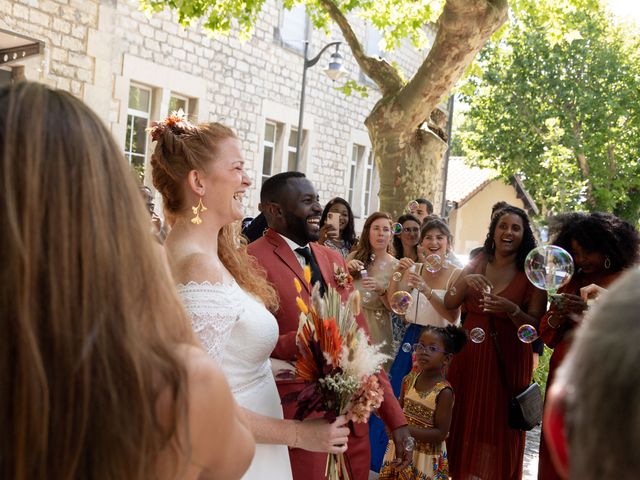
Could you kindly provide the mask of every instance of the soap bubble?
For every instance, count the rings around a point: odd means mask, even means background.
[[[431,254],[426,256],[424,260],[424,265],[427,270],[431,273],[435,273],[441,270],[443,263],[442,258],[437,254]]]
[[[398,235],[402,233],[403,229],[403,228],[402,224],[398,223],[394,223],[392,229],[394,235]]]
[[[406,451],[410,452],[414,450],[415,446],[415,438],[410,436],[404,440],[404,447]]]
[[[525,260],[525,272],[527,277],[536,287],[551,293],[556,293],[559,288],[568,283],[574,272],[574,263],[570,254],[565,250],[557,246],[548,245],[535,248],[530,251]]]
[[[402,278],[402,273],[398,271],[397,271],[393,273],[392,278],[395,281],[400,281]]]
[[[406,208],[408,213],[412,213],[416,211],[417,210],[419,205],[417,201],[414,200],[409,202]]]
[[[412,351],[412,345],[409,343],[404,343],[401,348],[403,352],[408,353]]]
[[[394,293],[391,297],[390,303],[390,307],[392,311],[399,315],[404,315],[407,311],[411,304],[413,300],[412,295],[408,292],[400,290]]]
[[[526,324],[522,324],[519,328],[517,332],[519,340],[525,343],[531,343],[535,341],[538,337],[536,329],[532,325]]]
[[[485,338],[486,335],[484,330],[483,329],[479,327],[474,327],[469,333],[469,337],[472,342],[478,344],[484,342]]]

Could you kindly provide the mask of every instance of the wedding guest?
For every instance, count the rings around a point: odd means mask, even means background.
[[[454,393],[450,384],[446,381],[444,373],[453,356],[462,350],[467,342],[467,335],[463,329],[452,325],[445,327],[428,326],[424,328],[417,342],[412,346],[416,356],[416,370],[409,373],[403,378],[400,402],[409,423],[409,429],[414,440],[412,464],[404,470],[397,469],[393,463],[395,444],[389,442],[379,480],[395,480],[399,478],[418,479],[449,479],[449,462],[445,440],[448,436],[454,400]]]
[[[417,208],[411,211],[410,213],[417,217],[422,224],[427,216],[433,215],[434,210],[433,209],[433,204],[428,200],[424,198],[419,198],[414,201],[417,202]]]
[[[464,305],[467,311],[464,327],[468,332],[474,331],[476,341],[452,359],[447,377],[457,395],[447,447],[450,455],[450,476],[455,479],[467,479],[472,478],[514,480],[521,478],[524,450],[525,432],[509,428],[507,418],[509,400],[530,385],[532,373],[532,346],[519,340],[517,332],[520,325],[527,324],[537,327],[546,305],[546,293],[532,286],[524,272],[524,262],[527,255],[536,245],[527,214],[519,208],[509,206],[502,209],[492,218],[483,251],[465,269],[452,288],[448,289],[443,302],[448,309]],[[496,342],[502,353],[508,386],[503,383]]]
[[[392,247],[392,221],[390,216],[383,212],[373,212],[366,220],[358,246],[347,258],[347,264],[350,272],[354,279],[354,285],[360,291],[362,300],[362,311],[367,322],[372,343],[382,345],[382,351],[390,356],[384,367],[387,372],[393,360],[394,355],[393,332],[391,313],[387,291],[391,277],[399,261],[391,255]]]
[[[543,341],[554,350],[549,362],[548,384],[552,383],[557,369],[563,360],[570,346],[574,330],[589,307],[587,301],[580,296],[581,288],[593,284],[606,288],[620,277],[624,271],[638,262],[640,238],[635,227],[611,214],[605,213],[571,213],[556,217],[552,222],[553,232],[557,232],[553,244],[561,247],[570,253],[574,261],[576,271],[568,284],[559,289],[560,296],[552,298],[550,308],[541,320],[540,335]],[[550,480],[562,478],[552,463],[546,442],[541,442],[538,473],[540,479]]]
[[[394,252],[397,259],[408,258],[415,262],[419,261],[417,247],[420,241],[420,229],[421,221],[412,214],[404,214],[398,218],[397,222],[402,226],[402,231],[399,235],[395,235],[393,239]]]
[[[575,337],[563,362],[556,372],[555,380],[547,391],[544,419],[544,437],[555,460],[556,472],[563,478],[586,480],[612,479],[623,480],[637,479],[640,468],[640,404],[640,325],[638,321],[637,306],[640,295],[640,270],[632,269],[615,282],[587,314],[579,328],[575,329]]]
[[[264,271],[248,253],[244,240],[239,231],[239,222],[243,216],[242,198],[251,183],[244,169],[244,160],[238,138],[230,128],[218,123],[194,125],[179,117],[171,116],[153,127],[151,134],[156,144],[152,159],[154,185],[163,197],[165,209],[171,213],[174,223],[165,244],[173,275],[196,334],[212,359],[218,361],[231,386],[232,392],[257,442],[256,452],[249,470],[242,479],[261,479],[286,480],[292,477],[287,446],[320,452],[344,453],[349,431],[344,417],[339,417],[332,425],[320,419],[301,422],[283,419],[283,413],[269,359],[278,339],[278,324],[266,306],[277,310],[278,302],[276,292],[266,279]]]
[[[0,90],[0,177],[3,185],[0,197],[0,250],[2,254],[0,309],[0,325],[5,336],[0,351],[0,422],[4,430],[0,446],[0,479],[85,479],[103,480],[240,478],[250,463],[254,448],[253,440],[241,421],[223,375],[198,347],[163,260],[162,251],[150,233],[148,213],[129,165],[105,126],[87,106],[68,93],[34,83],[21,82]]]
[[[317,193],[312,183],[301,172],[283,172],[266,179],[261,190],[261,205],[270,226],[263,237],[249,245],[249,251],[267,272],[268,278],[277,290],[280,301],[275,313],[280,333],[273,355],[280,365],[292,365],[297,359],[296,335],[299,323],[300,313],[296,299],[299,295],[304,302],[309,302],[311,290],[304,278],[303,267],[308,266],[311,272],[311,283],[324,291],[328,286],[336,289],[344,302],[352,292],[354,287],[343,277],[347,269],[345,260],[338,252],[318,244],[319,232],[319,220],[322,212]],[[398,447],[397,456],[399,464],[406,466],[410,459],[410,452],[400,449],[409,435],[404,417],[385,374],[381,372],[378,376],[384,395],[384,400],[378,411]],[[352,480],[365,480],[369,477],[370,453],[367,424],[351,423],[347,454]],[[295,480],[324,480],[327,456],[298,449],[290,449],[290,457]],[[281,397],[299,392],[304,388],[303,382],[294,378],[278,378],[277,386]],[[289,403],[284,406],[285,418],[293,418],[297,403]],[[360,328],[367,329],[366,322],[361,314],[356,319]],[[298,280],[302,287],[299,294],[294,287],[294,279]]]
[[[318,243],[340,252],[345,259],[357,242],[355,231],[354,218],[350,205],[347,201],[339,197],[335,197],[327,203],[320,218],[320,235]],[[327,222],[327,218],[330,213],[334,215],[338,216],[338,228],[336,231],[335,226]]]

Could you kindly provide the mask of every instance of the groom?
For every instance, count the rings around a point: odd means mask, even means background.
[[[309,265],[312,273],[312,283],[320,282],[321,292],[327,287],[337,288],[345,301],[352,290],[352,285],[337,281],[335,268],[347,272],[346,262],[339,253],[316,243],[319,237],[319,222],[322,211],[315,188],[303,173],[296,172],[285,172],[273,176],[266,180],[261,191],[261,206],[269,227],[264,236],[249,245],[249,253],[255,256],[266,272],[269,280],[277,290],[280,301],[279,308],[275,315],[278,320],[280,335],[271,357],[294,364],[297,355],[296,338],[300,312],[295,300],[297,293],[294,287],[294,278],[298,278],[303,286],[301,296],[305,302],[309,301],[310,291],[303,277],[303,265]],[[411,453],[405,450],[404,441],[409,435],[406,420],[385,374],[380,372],[379,377],[384,393],[384,401],[378,412],[386,426],[392,433],[398,454],[405,465],[411,460]],[[352,425],[347,454],[353,474],[352,480],[368,480],[370,460],[370,450],[367,424],[356,423]],[[326,454],[309,452],[301,449],[290,449],[290,456],[294,480],[325,480]],[[297,380],[277,380],[278,388],[281,397],[288,393],[302,390],[303,383]],[[284,418],[293,418],[296,407],[295,403],[283,404]],[[358,325],[368,331],[365,318],[360,314],[357,319]]]

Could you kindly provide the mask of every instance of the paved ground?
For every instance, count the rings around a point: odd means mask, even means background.
[[[541,427],[537,427],[529,432],[527,432],[524,458],[523,475],[523,480],[537,480],[538,460],[538,456]],[[376,473],[371,472],[368,480],[377,480],[378,477]]]

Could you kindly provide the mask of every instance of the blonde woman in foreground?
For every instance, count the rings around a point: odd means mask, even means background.
[[[223,375],[197,344],[148,226],[149,220],[130,167],[100,119],[85,105],[68,93],[25,82],[0,89],[0,207],[2,267],[0,271],[0,325],[4,338],[0,354],[0,424],[4,427],[0,443],[0,478],[16,480],[85,478],[95,480],[188,479],[238,479],[247,468],[254,452],[254,441],[237,416],[237,409]]]

